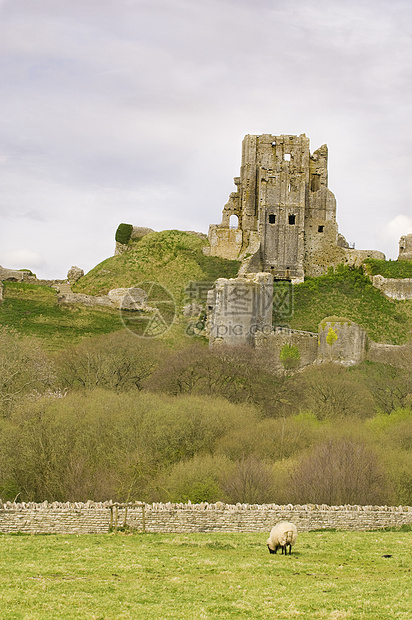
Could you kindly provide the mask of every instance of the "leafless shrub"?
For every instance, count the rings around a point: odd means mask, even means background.
[[[274,478],[271,465],[267,464],[253,456],[249,456],[238,460],[234,469],[223,483],[223,489],[229,502],[234,503],[264,503],[273,501],[274,493]]]
[[[297,503],[312,503],[333,505],[352,504],[379,504],[390,502],[391,496],[388,481],[374,451],[362,442],[351,439],[331,439],[314,448],[312,452],[297,465],[291,477],[292,500]]]

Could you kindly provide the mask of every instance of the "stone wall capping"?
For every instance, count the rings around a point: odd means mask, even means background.
[[[332,506],[325,504],[294,504],[281,505],[273,503],[261,504],[251,504],[245,503],[229,504],[221,502],[210,503],[206,502],[197,503],[176,503],[168,502],[164,503],[158,502],[149,503],[136,501],[138,502],[127,502],[129,507],[141,506],[143,503],[146,508],[154,510],[174,510],[178,509],[185,510],[258,510],[262,511],[270,509],[282,510],[305,511],[321,510],[330,511],[345,511],[349,510],[356,511],[362,510],[375,511],[396,511],[403,512],[412,510],[411,506],[400,505],[396,506],[378,505],[355,505],[349,504]],[[56,508],[60,509],[67,508],[71,509],[75,508],[80,509],[97,509],[108,508],[115,505],[122,506],[126,504],[111,501],[98,502],[91,500],[84,502],[61,502],[55,501],[51,502],[45,501],[40,503],[32,502],[13,502],[9,501],[3,502],[0,498],[0,509],[14,509],[18,510],[27,509],[38,509],[45,508],[51,510]]]
[[[0,532],[51,533],[71,534],[106,533],[125,523],[132,530],[155,533],[166,532],[186,533],[199,532],[266,532],[279,520],[293,520],[300,531],[308,531],[316,529],[367,530],[398,526],[406,524],[412,525],[412,506],[377,506],[309,504],[300,505],[254,504],[241,503],[233,504],[201,502],[197,504],[187,503],[133,502],[123,503],[110,501],[98,502],[90,500],[86,502],[3,502],[0,498]]]

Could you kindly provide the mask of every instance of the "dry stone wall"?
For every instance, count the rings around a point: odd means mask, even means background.
[[[406,525],[412,525],[412,507],[408,506],[391,507],[385,506],[367,506],[287,505],[283,506],[272,504],[257,505],[243,504],[229,505],[218,502],[214,504],[203,503],[199,504],[146,504],[142,507],[129,507],[125,516],[125,508],[118,508],[117,525],[122,526],[126,517],[126,525],[132,529],[149,533],[240,532],[268,532],[274,523],[283,520],[293,521],[301,532],[322,529],[355,530],[359,531]],[[99,503],[92,502],[82,503],[28,503],[0,502],[0,533],[45,533],[76,534],[107,533],[110,529],[113,504],[109,502]]]

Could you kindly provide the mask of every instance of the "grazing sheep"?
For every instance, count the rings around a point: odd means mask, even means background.
[[[281,522],[274,526],[267,541],[267,544],[270,554],[277,553],[278,548],[281,548],[283,553],[287,554],[287,548],[289,545],[289,556],[291,553],[291,547],[295,544],[297,537],[297,528],[293,523],[287,522]]]

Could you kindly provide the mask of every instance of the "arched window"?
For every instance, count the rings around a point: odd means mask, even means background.
[[[232,228],[238,228],[239,224],[239,220],[238,216],[233,214],[233,215],[230,216],[229,223],[229,227]]]

